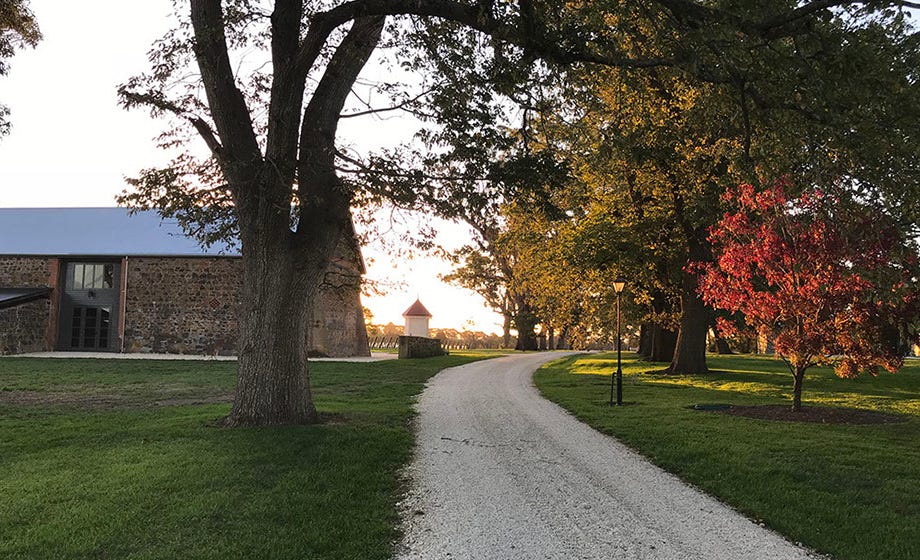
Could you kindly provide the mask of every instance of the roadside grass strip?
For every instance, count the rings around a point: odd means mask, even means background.
[[[220,559],[243,558],[302,559],[389,559],[398,531],[399,470],[409,461],[413,447],[412,405],[425,383],[437,370],[496,355],[471,352],[431,359],[358,363],[327,362],[310,364],[314,396],[325,423],[314,426],[225,430],[214,425],[228,411],[233,389],[235,363],[219,362],[3,358],[0,366],[0,558],[7,559]]]
[[[848,380],[836,378],[830,368],[811,369],[804,384],[803,403],[807,406],[854,408],[901,415],[904,422],[881,424],[824,424],[763,420],[692,409],[692,405],[724,403],[736,405],[791,405],[792,379],[781,360],[759,356],[708,356],[710,375],[667,376],[644,373],[667,365],[641,362],[635,354],[624,354],[624,399],[630,406],[608,407],[610,373],[616,369],[615,353],[567,358],[547,365],[534,376],[539,391],[589,425],[620,440],[666,470],[727,503],[754,520],[773,528],[790,539],[841,560],[916,559],[920,548],[920,363],[909,359],[901,372]]]

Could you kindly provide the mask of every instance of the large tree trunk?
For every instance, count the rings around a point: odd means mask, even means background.
[[[357,17],[330,57],[307,105],[303,107],[305,84],[310,69],[321,55],[328,35],[337,25],[324,30],[311,26],[306,38],[301,39],[302,2],[277,2],[271,18],[272,83],[264,144],[257,136],[244,94],[239,90],[228,51],[221,0],[192,0],[190,7],[195,54],[216,134],[205,120],[192,121],[219,163],[233,197],[244,262],[237,391],[226,425],[300,424],[316,421],[307,368],[306,335],[312,301],[335,246],[348,224],[352,194],[337,176],[335,163],[337,127],[341,112],[358,75],[375,49],[384,25],[384,16]],[[292,203],[300,210],[297,226],[292,232]]]
[[[230,414],[224,421],[227,426],[289,424],[303,424],[317,421],[317,413],[312,401],[308,369],[306,339],[312,301],[320,273],[307,271],[295,264],[290,251],[273,244],[264,243],[274,248],[266,250],[255,250],[250,246],[244,254],[244,271],[240,325],[240,348],[236,394]]]
[[[706,349],[707,335],[711,321],[711,310],[706,307],[698,293],[698,281],[696,275],[685,271],[682,275],[681,288],[681,320],[675,352],[669,368],[670,373],[680,375],[709,373],[706,361]],[[711,251],[707,240],[705,230],[697,230],[688,234],[689,252],[688,262],[704,262],[711,259]]]
[[[511,348],[511,336],[512,316],[510,312],[504,312],[503,317],[502,348]]]
[[[522,298],[518,301],[517,308],[517,312],[514,319],[514,323],[518,333],[517,344],[515,348],[517,350],[529,351],[538,349],[538,344],[535,332],[535,327],[538,322],[536,316],[532,313],[528,304]]]
[[[793,401],[792,408],[793,412],[801,412],[802,408],[802,391],[805,373],[805,367],[797,366],[794,373]]]
[[[650,353],[646,359],[648,362],[668,362],[673,358],[677,340],[677,333],[656,324],[650,324],[651,331],[650,335]]]
[[[696,291],[696,279],[692,278],[684,283],[684,291],[681,297],[681,320],[675,350],[669,371],[674,374],[700,374],[709,372],[706,362],[706,342],[710,319],[710,310],[705,306]]]

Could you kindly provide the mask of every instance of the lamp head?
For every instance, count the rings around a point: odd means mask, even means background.
[[[618,276],[613,282],[614,289],[617,294],[621,293],[625,287],[626,280]]]

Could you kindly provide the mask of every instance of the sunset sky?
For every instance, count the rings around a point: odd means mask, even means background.
[[[146,53],[153,41],[172,26],[170,0],[146,0],[142,2],[103,0],[91,3],[32,0],[31,5],[45,38],[36,49],[22,51],[12,58],[10,75],[0,78],[0,101],[11,108],[12,135],[0,139],[0,207],[114,206],[114,196],[126,188],[124,177],[134,175],[140,169],[166,163],[170,155],[156,148],[153,140],[164,128],[142,111],[125,111],[117,105],[116,86],[148,68]],[[489,332],[500,332],[500,316],[485,308],[483,300],[471,292],[443,284],[436,276],[450,271],[447,263],[425,255],[394,261],[376,243],[365,248],[369,279],[391,286],[389,294],[363,298],[378,322],[402,322],[401,313],[419,296],[433,315],[432,327],[472,328]],[[368,117],[346,120],[340,130],[343,142],[361,153],[409,140],[416,127],[409,119]],[[439,222],[440,243],[449,248],[461,245],[468,236],[465,226]],[[370,67],[365,74],[382,73],[381,68]]]

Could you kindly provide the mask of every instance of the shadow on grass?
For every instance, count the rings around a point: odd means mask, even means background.
[[[100,410],[75,407],[0,404],[0,559],[57,558],[75,559],[116,558],[233,558],[390,559],[398,521],[399,471],[411,455],[413,437],[409,425],[414,399],[431,376],[444,367],[465,364],[481,356],[468,355],[398,362],[351,364],[328,362],[311,365],[316,405],[329,422],[312,426],[221,429],[214,422],[228,413],[229,403]],[[163,386],[206,394],[234,387],[234,365],[221,362],[153,362],[130,360],[72,360],[0,359],[0,386],[16,391],[127,394],[134,398],[157,396]]]

